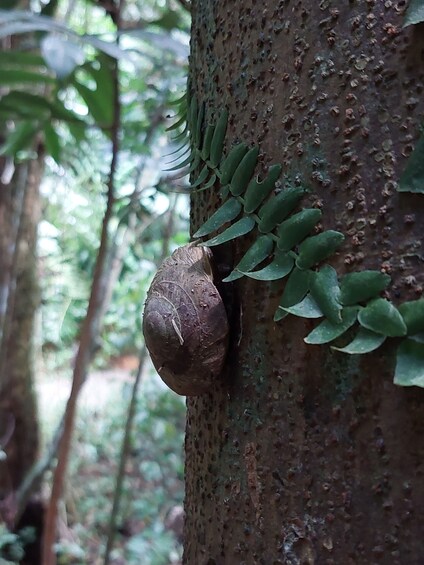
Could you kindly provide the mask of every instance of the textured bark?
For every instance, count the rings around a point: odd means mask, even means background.
[[[13,422],[14,431],[6,447],[7,459],[3,462],[0,477],[0,487],[2,495],[17,489],[26,473],[35,461],[38,449],[38,433],[36,403],[33,385],[33,330],[35,312],[39,302],[39,291],[37,279],[36,244],[36,232],[40,214],[39,186],[43,167],[43,156],[41,158],[18,165],[11,182],[1,186],[0,209],[0,264],[1,282],[4,298],[2,304],[3,312],[0,383],[0,414],[4,423]]]
[[[424,417],[424,390],[404,389],[393,386],[393,342],[366,356],[348,356],[324,346],[307,346],[302,340],[315,324],[291,316],[276,324],[272,318],[284,285],[241,279],[224,293],[230,311],[232,342],[223,381],[211,394],[188,400],[186,448],[186,537],[184,562],[191,565],[216,564],[419,564],[424,560]],[[419,134],[424,115],[423,25],[401,29],[406,2],[361,0],[347,2],[287,0],[195,0],[192,5],[191,86],[194,94],[206,103],[208,117],[213,118],[225,104],[231,113],[226,143],[237,140],[261,145],[261,167],[280,161],[288,178],[298,178],[312,189],[306,203],[323,207],[323,228],[340,230],[347,235],[345,246],[330,262],[341,273],[369,268],[386,270],[394,279],[388,296],[396,303],[421,297],[424,278],[422,239],[424,224],[424,197],[396,192],[396,183]],[[217,206],[217,195],[208,190],[193,197],[192,226],[195,230]],[[237,261],[252,241],[247,237],[217,251],[218,261]]]

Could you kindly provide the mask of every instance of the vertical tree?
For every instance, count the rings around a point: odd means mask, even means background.
[[[205,123],[216,124],[224,105],[229,113],[224,154],[237,142],[261,148],[255,172],[264,177],[270,164],[281,163],[284,169],[277,190],[301,187],[307,191],[295,212],[304,208],[322,211],[321,222],[312,233],[343,232],[346,241],[337,249],[331,238],[323,239],[325,249],[311,258],[306,247],[294,246],[297,265],[313,272],[314,294],[332,332],[340,322],[340,302],[349,303],[349,296],[361,319],[360,346],[366,337],[375,340],[375,350],[365,355],[349,355],[330,346],[345,347],[356,335],[358,324],[332,344],[317,345],[324,337],[303,339],[317,324],[304,313],[297,317],[278,307],[287,279],[265,282],[246,277],[222,285],[230,317],[231,339],[223,380],[211,393],[188,399],[186,450],[186,564],[264,563],[419,563],[423,557],[423,497],[422,464],[424,452],[423,390],[394,386],[395,350],[400,341],[397,371],[414,368],[422,380],[423,354],[418,341],[401,342],[408,316],[399,304],[421,299],[424,277],[422,243],[424,220],[424,195],[397,191],[410,189],[420,166],[398,185],[411,152],[417,145],[424,113],[423,86],[424,24],[402,28],[407,2],[360,0],[347,2],[271,0],[256,1],[193,0],[190,96],[205,104]],[[209,189],[192,195],[192,226],[194,232],[221,204],[218,182]],[[214,249],[218,263],[236,264],[260,234],[255,226],[249,234]],[[358,300],[351,297],[346,278],[341,299],[338,285],[345,273],[374,270],[372,285],[360,278]],[[289,308],[303,299],[301,284],[292,279],[291,297],[282,306]],[[377,279],[382,283],[369,310],[367,292]],[[393,305],[400,306],[403,318],[394,313]],[[409,307],[418,311],[422,301]],[[417,0],[409,8],[422,7]]]

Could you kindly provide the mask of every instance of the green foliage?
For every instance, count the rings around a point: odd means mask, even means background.
[[[319,209],[304,209],[282,222],[277,231],[278,241],[276,246],[283,251],[288,251],[296,246],[312,231],[315,226],[321,219],[322,213]]]
[[[310,280],[310,292],[311,296],[315,301],[327,319],[334,324],[341,324],[342,320],[341,314],[342,306],[339,301],[340,297],[340,289],[336,272],[334,268],[328,265],[325,265],[313,273]]]
[[[242,208],[241,202],[234,198],[230,198],[213,214],[193,236],[194,237],[203,237],[220,228],[226,223],[233,220],[234,218],[238,216]]]
[[[201,244],[208,246],[220,245],[254,231],[255,237],[251,246],[224,282],[232,282],[244,276],[263,281],[271,281],[281,279],[289,275],[274,320],[279,321],[289,314],[305,318],[325,318],[305,339],[306,344],[325,344],[339,338],[358,322],[360,327],[352,341],[343,347],[332,347],[337,350],[349,354],[363,354],[376,350],[389,337],[400,337],[424,332],[424,299],[404,304],[397,309],[391,302],[379,296],[388,286],[391,279],[387,274],[372,270],[345,274],[340,280],[333,266],[320,264],[338,251],[345,239],[345,235],[333,229],[310,235],[322,217],[321,211],[313,208],[296,211],[307,191],[305,187],[288,185],[275,190],[282,168],[278,164],[271,166],[263,181],[253,176],[259,155],[259,146],[248,148],[245,144],[239,143],[230,148],[227,155],[223,155],[228,118],[228,112],[224,108],[214,124],[210,121],[202,127],[204,111],[200,112],[198,102],[192,99],[187,117],[190,134],[191,149],[190,158],[180,165],[190,164],[190,172],[194,173],[200,168],[198,176],[193,178],[191,189],[204,190],[220,182],[220,195],[223,202],[216,212],[195,232],[194,237],[206,236],[232,222],[224,231]],[[397,384],[409,383],[423,386],[422,372],[421,341],[402,342],[398,350]],[[421,191],[424,182],[421,157],[413,155],[403,177],[400,190]],[[419,369],[413,370],[409,376],[405,370],[407,354]],[[415,151],[422,152],[421,140]],[[264,262],[269,262],[258,270],[253,270]]]
[[[363,327],[380,334],[391,337],[405,336],[407,332],[407,327],[400,313],[389,301],[382,298],[378,298],[368,303],[366,307],[359,312],[358,316],[358,320]]]
[[[271,263],[260,270],[256,271],[247,271],[241,273],[244,275],[255,280],[270,281],[281,279],[288,275],[292,270],[294,263],[293,257],[284,252],[277,250]]]
[[[386,338],[384,335],[378,334],[364,328],[360,328],[358,332],[354,339],[347,345],[343,347],[333,347],[333,349],[349,354],[363,354],[371,352],[375,350],[382,345]]]
[[[272,252],[274,241],[269,235],[263,235],[259,237],[247,251],[230,275],[222,280],[225,282],[231,282],[242,277],[244,273],[248,273],[265,260]]]
[[[24,555],[24,550],[22,541],[19,536],[19,535],[9,532],[6,527],[2,524],[0,527],[0,562],[4,565],[11,565],[16,563],[20,561]]]
[[[421,136],[408,160],[407,165],[400,178],[398,189],[399,192],[407,192],[424,194],[424,136]]]
[[[413,24],[417,24],[423,22],[424,22],[424,0],[410,0],[405,16],[403,27]]]
[[[184,400],[163,387],[158,377],[148,368],[137,399],[137,409],[131,437],[131,451],[128,460],[122,503],[117,525],[119,531],[113,553],[115,559],[127,564],[166,565],[181,555],[181,547],[171,532],[164,527],[167,514],[173,507],[183,504],[184,488],[183,479],[184,473],[183,450],[185,422],[185,407]],[[58,544],[58,563],[83,565],[102,561],[111,507],[111,494],[114,488],[117,464],[123,432],[122,424],[125,420],[132,386],[128,373],[113,372],[90,375],[80,403],[67,482],[67,505],[70,535]],[[48,386],[42,394],[44,419],[54,420],[52,411],[61,412],[60,400],[65,401],[66,394],[57,394],[55,403],[51,403],[51,392]],[[59,392],[57,380],[54,389]],[[141,547],[145,553],[140,556]]]
[[[357,318],[358,306],[353,307],[346,307],[341,312],[341,322],[337,321],[335,324],[328,319],[326,319],[322,322],[304,338],[306,343],[319,345],[331,342],[340,336],[353,326]]]
[[[394,383],[403,386],[417,386],[424,387],[424,344],[415,341],[411,339],[405,339],[398,348],[394,382]]]
[[[219,235],[202,243],[202,244],[210,247],[222,244],[237,238],[250,232],[255,226],[255,222],[253,218],[247,216],[242,218],[233,224],[223,232]]]
[[[389,275],[379,272],[381,271],[363,270],[365,271],[349,273],[342,277],[340,283],[341,295],[340,300],[342,304],[346,306],[364,302],[379,295],[379,293],[386,289],[389,284],[391,279]]]
[[[424,299],[420,298],[422,299],[406,302],[399,306],[399,311],[402,316],[405,323],[407,327],[407,335],[413,335],[421,333],[419,332],[424,332]]]

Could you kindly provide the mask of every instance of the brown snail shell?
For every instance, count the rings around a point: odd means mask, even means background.
[[[209,248],[190,244],[177,249],[170,257],[164,260],[153,280],[148,292],[144,310],[143,327],[145,342],[155,367],[164,382],[175,392],[182,395],[199,395],[211,390],[222,370],[228,345],[228,324],[226,312],[222,299],[213,281],[212,262],[212,253]]]

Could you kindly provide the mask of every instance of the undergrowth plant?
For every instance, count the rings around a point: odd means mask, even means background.
[[[168,129],[177,130],[183,128],[177,137],[187,149],[188,156],[169,170],[183,169],[182,175],[192,174],[191,190],[198,191],[218,188],[221,204],[208,220],[193,234],[194,238],[206,238],[201,245],[213,247],[244,236],[253,231],[255,240],[224,282],[232,282],[244,277],[266,282],[287,278],[280,302],[273,319],[278,322],[289,315],[322,320],[304,339],[305,343],[319,345],[331,343],[353,327],[357,330],[353,340],[344,347],[330,347],[347,354],[364,354],[377,350],[388,338],[401,338],[396,354],[395,384],[406,386],[414,385],[424,387],[424,298],[396,305],[381,295],[391,283],[391,276],[377,270],[366,270],[339,275],[326,261],[339,250],[345,239],[344,233],[331,230],[314,233],[322,215],[321,209],[301,207],[302,200],[309,191],[305,186],[290,184],[284,180],[282,190],[274,190],[283,168],[280,164],[271,165],[262,181],[255,173],[259,150],[258,146],[249,146],[242,142],[231,146],[227,153],[223,155],[229,112],[224,108],[215,122],[205,121],[206,109],[196,98],[185,95],[179,101],[179,119]],[[404,182],[400,189],[406,191]]]

